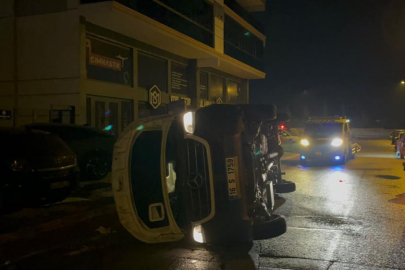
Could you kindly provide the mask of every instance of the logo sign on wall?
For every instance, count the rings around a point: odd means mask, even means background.
[[[183,97],[171,95],[170,97],[170,101],[172,102],[180,100],[180,99],[185,100],[187,106],[190,106],[191,104],[191,98],[185,97]]]
[[[11,110],[1,110],[0,108],[0,119],[10,119],[11,117]]]
[[[200,107],[204,107],[208,106],[212,104],[212,102],[204,100],[200,100],[200,105],[199,103]]]
[[[161,92],[159,88],[155,85],[149,89],[149,102],[151,106],[155,109],[157,109],[161,104]]]

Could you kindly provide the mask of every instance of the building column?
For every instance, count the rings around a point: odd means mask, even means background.
[[[220,53],[224,53],[224,15],[225,17],[224,10],[224,1],[222,0],[214,0],[214,49]]]

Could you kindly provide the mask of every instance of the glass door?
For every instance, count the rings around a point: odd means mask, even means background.
[[[87,124],[94,127],[107,131],[116,136],[118,136],[133,120],[133,106],[131,101],[112,98],[100,97],[92,96],[88,96],[86,104],[86,114]]]

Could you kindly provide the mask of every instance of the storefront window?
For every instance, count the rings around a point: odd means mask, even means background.
[[[109,82],[121,84],[133,87],[133,63],[132,48],[127,47],[97,38],[90,36],[86,36],[86,62],[87,78],[92,79]]]
[[[133,111],[133,101],[121,99],[103,97],[87,96],[86,99],[86,116],[87,124],[100,129],[107,131],[111,134],[117,136],[132,122],[134,118]]]
[[[210,100],[215,103],[224,103],[223,95],[224,93],[225,79],[214,75],[211,75],[210,78],[210,86],[209,90],[210,94]]]
[[[208,73],[204,72],[200,72],[200,87],[199,85],[200,98],[203,99],[208,100]]]
[[[167,60],[145,53],[139,52],[138,55],[138,86],[147,89],[149,89],[155,85],[157,85],[159,89],[163,92],[167,92],[168,87],[167,86],[167,80],[168,82],[167,73]]]
[[[104,129],[106,126],[106,114],[105,102],[103,101],[95,101],[95,127],[97,128]]]
[[[173,62],[171,62],[171,92],[175,94],[187,95],[187,87],[188,83],[187,78],[187,66],[183,65]]]
[[[132,121],[133,123],[133,112],[132,107],[133,109],[133,103],[129,101],[122,101],[121,104],[121,131],[123,131]]]
[[[86,98],[86,125],[92,126],[91,125],[92,123],[91,118],[92,120],[91,109],[91,98],[87,97]]]
[[[108,113],[109,131],[112,134],[117,136],[119,131],[119,123],[118,118],[119,114],[118,111],[118,107],[119,107],[117,102],[109,102],[109,110],[107,111]]]
[[[228,80],[227,89],[227,103],[239,103],[240,89],[240,87],[238,83]]]

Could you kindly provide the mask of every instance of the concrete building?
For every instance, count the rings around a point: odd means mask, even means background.
[[[167,104],[174,100],[185,99],[190,108],[196,108],[215,103],[249,103],[249,79],[264,79],[263,54],[265,39],[263,28],[252,16],[252,12],[265,10],[265,0],[37,0],[0,0],[0,126],[18,126],[34,122],[53,122],[85,124],[109,130],[118,135],[133,119],[167,113]]]

